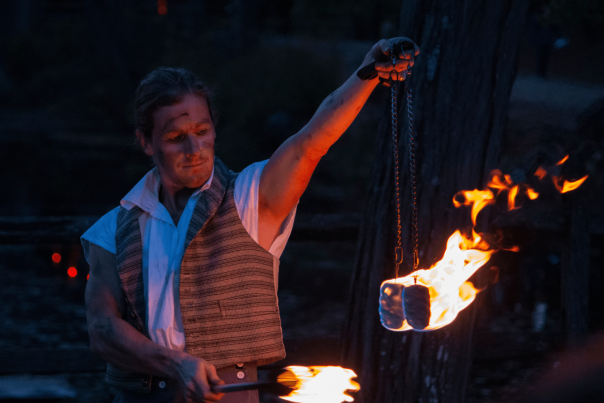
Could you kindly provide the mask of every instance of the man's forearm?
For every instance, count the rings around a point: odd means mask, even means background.
[[[364,81],[358,78],[355,71],[347,81],[323,101],[310,121],[296,136],[301,136],[304,140],[305,152],[310,153],[312,157],[320,157],[327,153],[328,149],[340,138],[354,120],[379,82],[377,78]],[[372,59],[367,56],[360,68],[369,63]]]
[[[177,378],[181,360],[188,355],[183,352],[175,351],[159,345],[150,340],[125,321],[116,316],[97,320],[89,329],[92,351],[111,364],[115,366],[131,372],[149,374],[171,378]]]
[[[278,227],[303,193],[320,159],[341,136],[356,117],[379,81],[378,79],[363,81],[358,78],[355,72],[344,84],[324,100],[308,124],[282,144],[271,157],[262,174],[259,192],[259,233],[260,245],[268,249],[274,239]],[[371,62],[371,57],[367,55],[361,67]],[[264,231],[264,227],[270,230]]]

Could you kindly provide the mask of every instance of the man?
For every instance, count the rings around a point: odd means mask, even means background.
[[[256,381],[256,367],[285,357],[276,296],[278,260],[291,231],[297,203],[321,158],[350,125],[379,81],[378,77],[389,78],[393,64],[376,63],[377,77],[362,82],[355,73],[323,102],[308,124],[279,147],[269,160],[251,165],[238,175],[227,169],[214,154],[215,129],[212,109],[206,86],[184,69],[161,68],[151,73],[141,82],[136,95],[136,135],[144,152],[152,157],[156,166],[122,199],[120,206],[105,215],[82,236],[82,242],[91,270],[86,292],[87,318],[92,350],[108,362],[107,383],[121,390],[115,402],[178,402],[216,401],[224,396],[211,391],[214,384]],[[379,41],[367,55],[359,69],[373,62],[372,54],[389,54],[392,43],[400,46],[405,37]],[[416,48],[400,56],[394,67],[402,78],[420,49]],[[257,392],[239,392],[225,396],[222,402],[258,402]]]

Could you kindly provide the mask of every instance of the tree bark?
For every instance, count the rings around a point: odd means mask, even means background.
[[[515,74],[515,64],[519,41],[526,15],[528,2],[521,0],[491,0],[483,2],[470,2],[458,0],[406,0],[402,5],[399,34],[414,39],[421,48],[410,82],[414,97],[415,127],[418,144],[420,267],[426,268],[442,257],[446,241],[456,229],[470,226],[469,212],[465,209],[454,209],[451,198],[458,190],[481,188],[491,169],[495,168],[508,111],[508,102]],[[394,244],[395,234],[392,142],[389,135],[390,104],[380,130],[371,186],[361,225],[348,314],[342,337],[342,361],[359,373],[361,389],[357,402],[464,402],[471,361],[472,334],[476,315],[476,302],[460,313],[454,323],[434,332],[391,332],[381,326],[378,311],[380,282],[394,277]],[[406,115],[402,90],[399,99],[399,113],[402,199],[404,223],[410,223],[410,192],[406,125],[401,117]],[[409,230],[405,227],[403,275],[411,271],[412,253]]]
[[[569,215],[569,224],[567,234],[567,241],[562,256],[561,279],[562,303],[564,315],[564,328],[566,341],[570,348],[580,348],[588,334],[589,316],[589,307],[588,302],[590,270],[590,259],[591,239],[589,230],[590,224],[590,219],[585,200],[588,195],[586,187],[582,187],[578,189],[563,195],[565,207]],[[585,160],[576,158],[571,163],[577,166]]]

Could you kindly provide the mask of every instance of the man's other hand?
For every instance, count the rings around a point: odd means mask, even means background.
[[[220,385],[225,383],[217,375],[215,367],[213,365],[202,359],[185,354],[181,360],[178,368],[179,378],[178,380],[181,387],[187,403],[200,402],[212,402],[220,400],[224,395],[223,393],[219,394],[213,392],[211,388],[215,385]]]

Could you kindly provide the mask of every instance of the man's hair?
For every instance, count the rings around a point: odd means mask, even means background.
[[[136,98],[135,103],[135,129],[141,132],[145,137],[150,138],[153,130],[153,116],[155,111],[164,106],[170,106],[179,103],[186,95],[193,94],[203,97],[207,102],[210,115],[213,123],[216,123],[215,116],[215,112],[212,107],[211,96],[211,92],[206,84],[200,80],[191,72],[183,68],[161,67],[151,72],[142,80],[137,89],[135,94]]]

